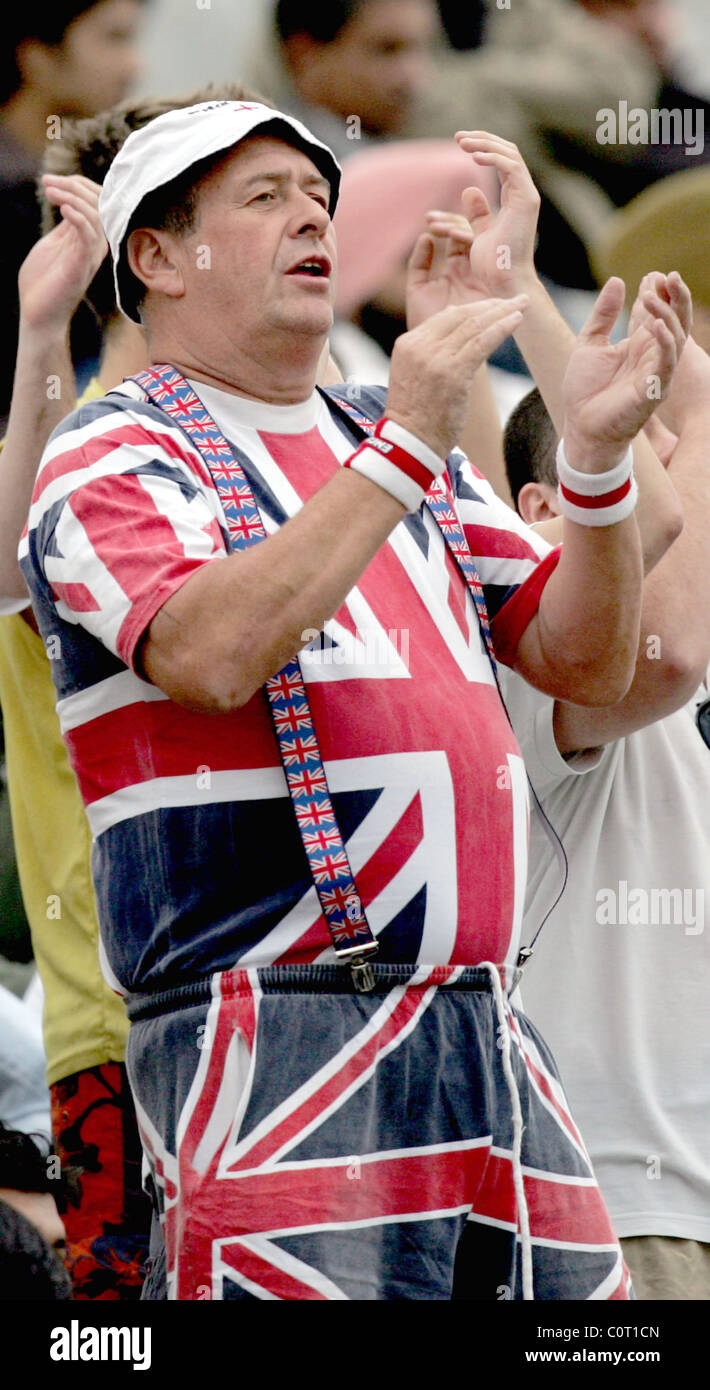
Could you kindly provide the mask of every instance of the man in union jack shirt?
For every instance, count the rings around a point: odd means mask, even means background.
[[[339,398],[313,389],[332,318],[338,168],[329,151],[292,119],[252,103],[212,102],[162,116],[128,138],[107,176],[101,205],[122,309],[146,328],[152,361],[176,367],[190,411],[209,414],[224,441],[211,473],[193,436],[171,418],[164,376],[153,400],[134,382],[74,412],[54,434],[43,456],[20,554],[57,682],[59,716],[94,836],[93,868],[107,975],[130,997],[129,1069],[164,1247],[150,1296],[272,1299],[627,1298],[628,1276],[551,1057],[533,1026],[510,1005],[525,880],[527,805],[523,764],[498,692],[486,634],[497,657],[552,695],[587,703],[616,701],[630,683],[638,641],[642,559],[627,448],[651,409],[644,387],[651,371],[666,389],[683,337],[671,308],[654,306],[651,323],[610,354],[606,334],[616,314],[614,293],[603,295],[569,367],[566,383],[569,507],[562,549],[552,551],[506,508],[455,445],[479,364],[523,318],[526,299],[459,297],[455,272],[433,276],[431,238],[419,239],[413,262],[428,315],[396,345],[389,393],[362,389],[357,409],[377,430],[369,445]],[[345,860],[379,949],[369,991],[359,994],[335,955],[325,913],[353,902],[338,881]],[[234,529],[217,489],[236,458],[246,479]],[[445,532],[464,534],[486,598],[468,587]],[[235,529],[266,537],[234,554]],[[262,691],[267,680],[277,689],[273,723]],[[297,650],[302,676],[287,675]]]

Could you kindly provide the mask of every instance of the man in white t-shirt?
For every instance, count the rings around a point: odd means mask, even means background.
[[[533,786],[570,862],[567,888],[543,929],[522,985],[525,1008],[550,1042],[641,1298],[710,1299],[710,1032],[707,1001],[710,967],[710,866],[707,819],[710,802],[710,754],[695,719],[710,651],[708,525],[710,521],[710,359],[689,339],[676,375],[664,418],[678,437],[668,471],[684,504],[685,530],[647,580],[647,594],[656,593],[663,630],[648,636],[631,691],[619,705],[604,711],[586,710],[544,697],[506,670],[503,691]],[[537,390],[516,409],[506,431],[506,466],[520,515],[533,524],[558,514],[554,429]],[[523,939],[529,942],[560,891],[560,870],[537,814],[531,827],[530,872]],[[681,701],[684,682],[689,704],[673,710]]]

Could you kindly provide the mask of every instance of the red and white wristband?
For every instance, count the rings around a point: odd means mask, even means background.
[[[410,431],[384,416],[376,425],[374,431],[346,461],[344,465],[361,473],[390,494],[410,512],[418,511],[432,484],[445,467],[445,461]]]
[[[578,524],[597,527],[610,525],[622,521],[634,511],[638,497],[638,487],[633,474],[633,453],[631,447],[616,468],[597,474],[591,474],[578,471],[570,466],[565,456],[564,439],[560,439],[557,452],[558,501],[562,514]]]

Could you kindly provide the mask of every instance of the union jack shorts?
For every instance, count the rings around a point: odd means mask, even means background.
[[[127,1003],[132,1022],[127,1060],[163,1248],[143,1292],[147,1298],[335,1300],[605,1300],[633,1298],[626,1266],[549,1050],[530,1021],[510,1005],[487,967],[374,966],[375,989],[356,994],[342,965],[234,969],[159,996],[132,996]]]

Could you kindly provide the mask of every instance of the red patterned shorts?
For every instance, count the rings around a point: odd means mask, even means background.
[[[68,1203],[63,1216],[67,1238],[66,1261],[77,1300],[138,1300],[145,1274],[150,1224],[150,1204],[141,1186],[141,1146],[124,1065],[110,1062],[72,1075],[51,1086],[53,1139],[63,1169],[71,1167],[77,1176],[78,1207]]]

